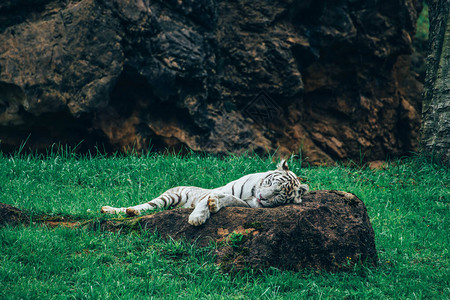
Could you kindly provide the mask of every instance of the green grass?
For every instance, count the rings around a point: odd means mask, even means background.
[[[366,168],[344,166],[303,168],[299,161],[290,161],[291,170],[307,180],[312,189],[337,189],[355,193],[366,204],[375,233],[380,262],[377,268],[357,267],[353,272],[333,274],[308,270],[297,273],[271,270],[258,274],[247,273],[234,275],[223,274],[214,263],[213,248],[202,248],[179,241],[163,241],[153,234],[143,232],[139,234],[106,233],[79,229],[60,228],[52,229],[38,224],[26,227],[7,227],[0,229],[0,299],[62,299],[73,298],[106,299],[110,298],[157,299],[300,299],[304,298],[391,299],[450,299],[449,211],[450,201],[450,171],[448,167],[432,164],[419,157],[411,159],[393,162],[386,170],[370,170]],[[147,201],[170,187],[178,185],[195,185],[205,187],[216,187],[248,173],[272,169],[276,166],[271,160],[245,156],[223,158],[192,156],[186,157],[154,155],[145,156],[81,157],[64,153],[59,155],[51,154],[45,157],[0,155],[0,202],[11,204],[29,212],[36,218],[40,215],[71,215],[77,218],[97,218],[102,205],[125,206]]]

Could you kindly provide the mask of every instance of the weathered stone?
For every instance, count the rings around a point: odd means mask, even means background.
[[[189,225],[187,221],[192,209],[174,209],[121,222],[115,221],[107,221],[102,225],[105,230],[134,229],[155,230],[164,238],[170,237],[206,245],[211,242],[217,243],[217,261],[224,271],[239,270],[247,268],[257,270],[272,267],[288,270],[298,270],[306,268],[320,269],[334,271],[351,269],[357,263],[377,264],[377,255],[373,230],[365,206],[362,201],[352,194],[338,191],[315,191],[304,196],[302,204],[260,209],[250,208],[225,208],[213,215],[204,225],[197,227]]]
[[[421,1],[412,0],[334,1],[212,1],[159,1],[135,0],[25,1],[3,1],[0,7],[0,150],[13,151],[29,136],[26,148],[41,149],[59,142],[75,145],[84,140],[79,149],[83,151],[98,145],[107,151],[145,150],[151,145],[153,150],[189,148],[198,151],[217,153],[253,151],[257,153],[277,152],[283,155],[302,151],[302,158],[317,164],[346,158],[374,160],[385,159],[386,155],[403,155],[417,149],[421,85],[411,76],[410,65],[411,40]],[[272,101],[267,102],[256,97],[262,92]]]

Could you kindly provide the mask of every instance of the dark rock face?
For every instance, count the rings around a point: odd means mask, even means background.
[[[10,205],[2,203],[0,203],[0,227],[6,225],[11,225],[15,226],[21,224],[29,224],[30,220],[29,216],[20,210]]]
[[[225,271],[249,268],[256,270],[272,267],[288,270],[299,270],[305,268],[321,269],[329,271],[334,271],[351,269],[357,263],[364,262],[370,265],[377,265],[377,256],[373,230],[365,206],[362,201],[352,194],[338,191],[316,191],[304,196],[303,204],[261,209],[237,208],[225,208],[213,215],[204,225],[197,227],[191,226],[187,222],[191,209],[182,209],[170,210],[142,217],[132,222],[136,228],[143,228],[147,230],[157,230],[162,237],[184,238],[188,241],[204,245],[210,242],[218,242],[217,252],[218,262]],[[123,223],[103,223],[103,229],[113,230],[129,226]]]
[[[145,149],[151,144],[154,150],[183,147],[217,153],[252,151],[263,153],[277,149],[281,155],[300,151],[313,163],[331,162],[336,159],[359,158],[361,153],[369,160],[384,159],[386,155],[401,155],[417,148],[421,86],[411,74],[409,57],[419,2],[414,0],[344,1],[194,1],[96,0],[66,1],[48,0],[24,1],[3,1],[0,7],[0,148],[5,152],[16,147],[31,134],[27,146],[39,149],[57,142],[76,144],[84,139],[82,146],[88,148],[97,143],[109,150]]]

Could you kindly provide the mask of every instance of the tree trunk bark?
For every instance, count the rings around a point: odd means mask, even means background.
[[[429,0],[429,7],[430,28],[429,41],[429,53],[427,59],[427,71],[424,88],[424,97],[422,115],[422,138],[421,143],[423,152],[439,157],[448,163],[450,156],[450,0]]]

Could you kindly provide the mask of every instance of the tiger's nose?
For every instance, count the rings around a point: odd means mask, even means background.
[[[301,184],[303,185],[300,185],[299,190],[300,190],[300,194],[303,195],[309,192],[309,186],[305,184]]]

